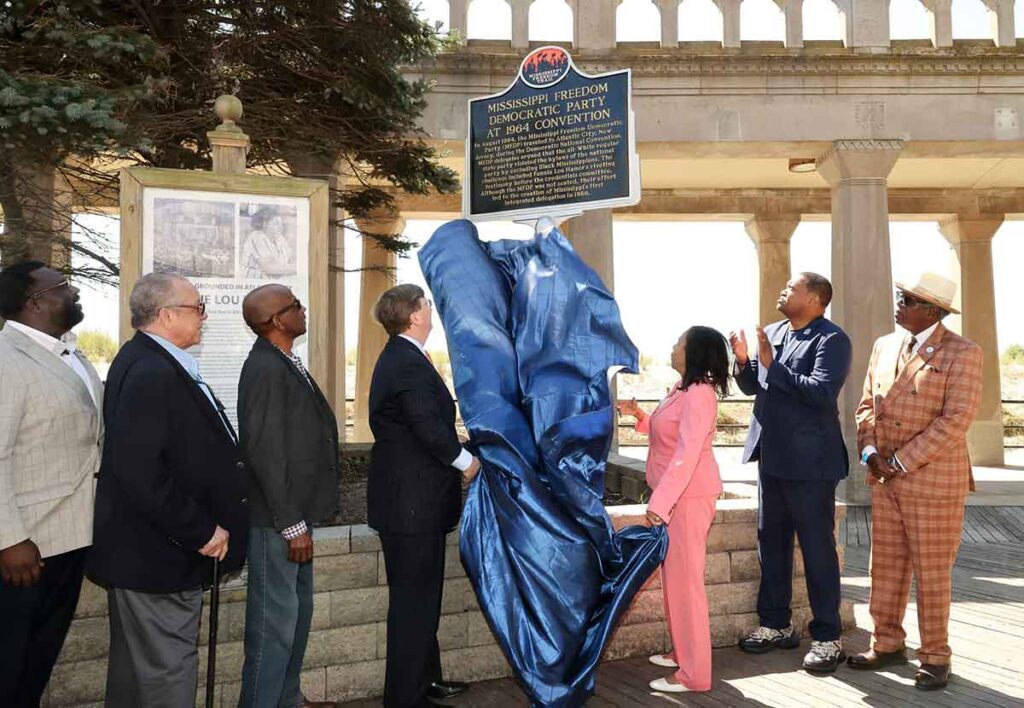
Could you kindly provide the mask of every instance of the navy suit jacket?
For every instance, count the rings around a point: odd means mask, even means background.
[[[735,372],[736,383],[744,393],[755,396],[754,409],[742,461],[759,460],[761,474],[785,479],[808,480],[840,480],[848,474],[848,457],[840,426],[837,399],[851,367],[851,343],[844,330],[822,316],[801,330],[792,332],[783,346],[790,324],[786,320],[767,326],[765,332],[775,348],[775,357],[767,372],[767,391],[759,384],[756,340],[751,344],[749,362]]]

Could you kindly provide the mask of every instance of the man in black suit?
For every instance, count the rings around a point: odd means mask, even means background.
[[[130,296],[131,322],[137,333],[117,354],[109,371],[103,412],[107,435],[97,486],[93,544],[87,562],[88,577],[109,590],[110,648],[105,701],[106,707],[191,706],[195,703],[198,673],[198,639],[203,587],[210,585],[214,558],[220,559],[223,574],[241,568],[246,551],[248,474],[238,448],[236,435],[216,396],[200,376],[196,359],[184,350],[200,342],[206,307],[195,287],[181,276],[150,274],[138,280]]]
[[[404,284],[385,291],[375,307],[375,317],[391,336],[375,365],[369,395],[369,424],[374,437],[367,493],[369,525],[380,533],[389,587],[386,676],[384,703],[387,708],[403,708],[429,705],[428,699],[450,698],[466,690],[466,684],[442,681],[439,649],[436,638],[441,606],[446,534],[456,527],[461,513],[461,481],[468,484],[480,470],[480,461],[463,448],[455,432],[456,409],[449,390],[434,368],[424,347],[432,327],[432,305],[419,286]]]
[[[305,308],[288,287],[271,283],[251,291],[243,300],[243,318],[257,338],[242,369],[239,385],[238,413],[241,448],[253,476],[250,495],[249,569],[246,614],[245,649],[240,706],[295,706],[325,708],[335,703],[305,701],[300,689],[300,675],[313,613],[313,541],[311,524],[331,516],[338,504],[338,432],[336,419],[325,397],[292,348],[296,339],[307,332]]]

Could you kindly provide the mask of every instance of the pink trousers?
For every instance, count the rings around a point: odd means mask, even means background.
[[[679,667],[675,674],[676,679],[691,690],[700,691],[710,690],[712,682],[712,666],[709,612],[704,581],[707,538],[714,518],[716,497],[679,498],[668,527],[669,547],[662,568],[662,583],[666,616],[673,647],[672,655]]]

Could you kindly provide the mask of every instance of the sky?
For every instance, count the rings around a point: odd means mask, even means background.
[[[617,41],[658,41],[660,37],[660,14],[652,0],[623,0],[617,11]],[[741,40],[782,41],[784,37],[784,19],[781,11],[773,0],[743,0],[741,7]],[[570,41],[572,34],[572,14],[564,0],[535,0],[530,11],[531,41]],[[507,0],[472,0],[469,9],[467,36],[472,39],[510,39],[511,11]],[[679,37],[681,41],[721,40],[720,13],[712,0],[685,0],[680,6]],[[926,39],[930,37],[928,14],[919,0],[890,0],[890,32],[893,39]],[[812,40],[841,39],[841,22],[837,5],[831,0],[803,0],[804,37]],[[952,0],[953,38],[991,38],[989,17],[982,0]],[[420,16],[432,23],[439,22],[447,29],[448,3],[444,0],[419,0]],[[1024,36],[1024,3],[1016,2],[1015,25],[1018,37]]]
[[[706,324],[724,332],[737,327],[751,328],[756,318],[757,264],[755,249],[740,222],[617,222],[614,229],[615,291],[628,332],[643,353],[665,358],[679,333],[692,324]],[[1005,222],[993,241],[999,349],[1024,342],[1024,319],[1011,313],[1017,294],[1011,264],[1024,263],[1024,221]],[[899,222],[890,223],[894,275],[911,277],[917,268],[950,274],[950,249],[933,222]],[[793,272],[808,270],[830,275],[830,223],[817,221],[801,223],[794,235],[791,250]],[[659,14],[652,0],[624,0],[618,10],[617,36],[620,41],[657,41],[660,36]],[[743,0],[740,37],[745,40],[783,40],[784,33],[782,14],[773,0]],[[720,15],[712,0],[684,0],[680,12],[680,40],[721,40]],[[571,13],[563,0],[538,0],[531,6],[531,40],[571,40]],[[505,0],[473,0],[470,6],[468,37],[497,39],[510,38],[510,10]],[[86,288],[82,291],[86,319],[79,329],[98,329],[117,336],[117,302],[114,290]],[[891,0],[890,22],[893,39],[928,38],[928,16],[919,0]],[[831,0],[805,0],[803,7],[806,39],[840,39],[839,10]],[[989,16],[981,0],[953,0],[953,38],[990,38]],[[356,347],[359,299],[359,276],[351,273],[346,282],[346,347]],[[482,239],[531,237],[528,227],[508,222],[490,222],[480,226]],[[412,241],[423,244],[441,222],[409,220],[405,234]],[[421,0],[420,15],[429,21],[447,22],[448,9],[445,0]],[[398,281],[424,284],[414,255],[399,262]],[[346,238],[346,268],[359,268],[362,242],[350,232]],[[91,227],[107,230],[116,246],[118,224],[110,217],[85,217]],[[1015,3],[1017,36],[1024,36],[1024,1]],[[433,350],[445,348],[443,334],[438,327],[427,346]]]

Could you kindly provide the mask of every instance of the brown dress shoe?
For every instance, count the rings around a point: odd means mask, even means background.
[[[892,652],[876,652],[873,648],[867,651],[859,654],[855,654],[848,657],[847,663],[850,668],[861,670],[878,670],[887,666],[903,664],[907,663],[906,649],[905,647]]]
[[[951,669],[950,665],[944,665],[926,664],[922,663],[919,670],[915,674],[915,687],[922,690],[939,690],[947,686]]]

